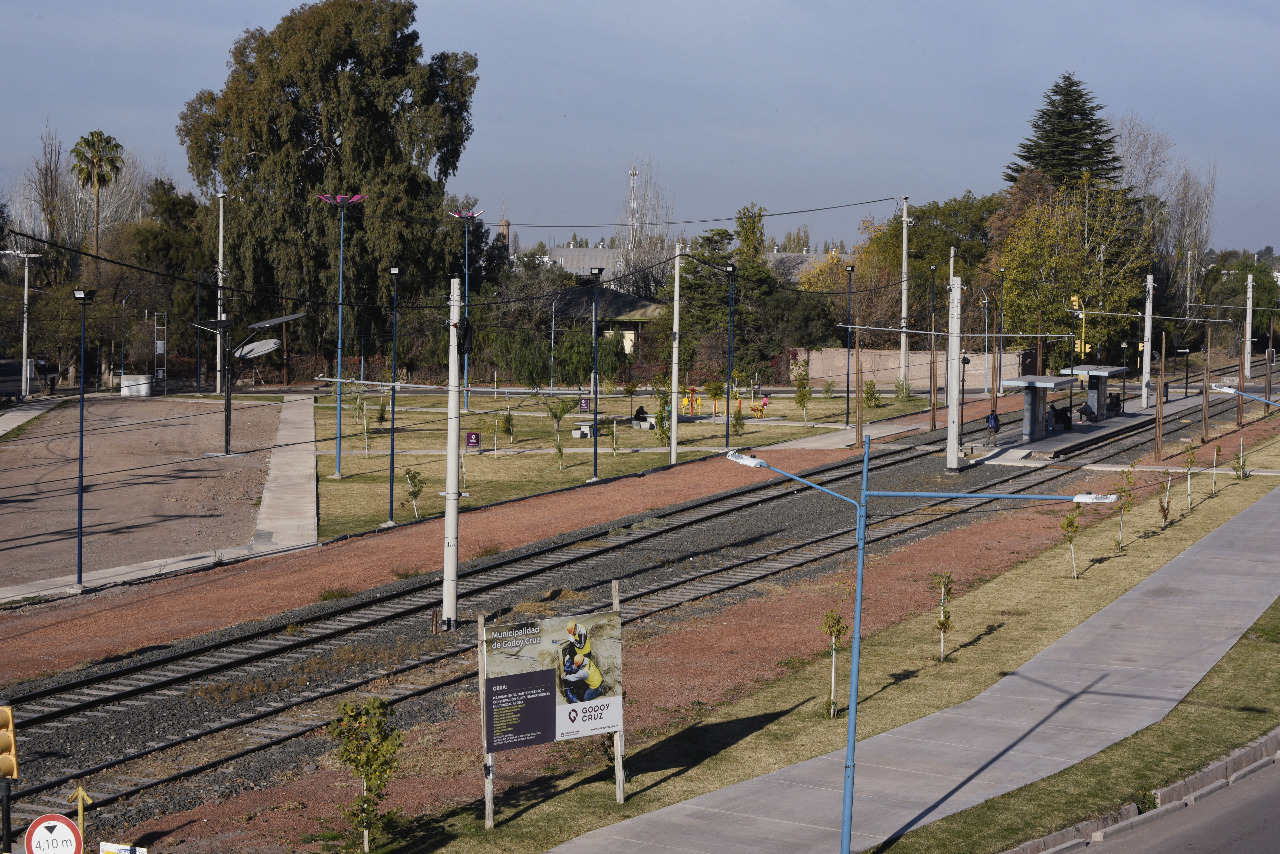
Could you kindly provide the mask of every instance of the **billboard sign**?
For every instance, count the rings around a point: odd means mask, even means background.
[[[485,749],[487,753],[622,730],[622,654],[620,613],[614,611],[577,617],[563,617],[485,626],[482,679],[485,708]]]

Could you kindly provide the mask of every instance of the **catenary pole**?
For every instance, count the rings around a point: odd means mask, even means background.
[[[850,425],[850,401],[851,395],[850,391],[852,348],[852,302],[854,265],[846,265],[845,269],[847,274],[847,297],[846,360],[846,402],[845,425],[847,429]]]
[[[1152,316],[1154,285],[1154,275],[1148,274],[1146,282],[1146,293],[1142,364],[1142,392],[1141,405],[1143,410],[1149,408],[1151,364]]]
[[[457,617],[458,538],[459,486],[460,374],[458,360],[459,334],[458,326],[461,319],[461,278],[453,277],[450,283],[449,320],[449,383],[448,387],[445,504],[444,559],[443,572],[443,618],[445,631],[455,628]]]
[[[1245,326],[1243,338],[1244,369],[1244,379],[1251,379],[1251,365],[1254,292],[1254,279],[1253,274],[1248,274],[1246,296],[1246,311]]]
[[[946,468],[953,471],[960,468],[959,448],[960,440],[960,403],[958,396],[961,390],[959,373],[962,369],[960,348],[961,290],[961,281],[959,277],[950,276],[949,301],[947,367],[947,435]]]
[[[908,232],[911,221],[908,214],[908,196],[904,195],[902,199],[903,208],[902,217],[901,311],[900,320],[900,362],[899,381],[905,384],[908,380],[908,359],[909,355],[907,330],[908,326]]]
[[[390,272],[393,284],[393,324],[390,402],[391,409],[390,428],[389,494],[388,515],[387,526],[394,526],[395,448],[395,417],[397,390],[397,344],[398,322],[398,283],[399,267],[391,267]]]
[[[673,311],[671,375],[670,397],[668,417],[669,441],[669,463],[673,465],[677,463],[677,455],[679,404],[679,390],[678,377],[679,373],[680,315],[680,300],[681,266],[683,247],[680,243],[676,245],[673,296],[674,300]]]

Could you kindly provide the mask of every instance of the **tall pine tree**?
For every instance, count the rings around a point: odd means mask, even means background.
[[[1012,184],[1027,169],[1039,169],[1056,185],[1061,186],[1087,172],[1095,179],[1107,182],[1116,181],[1120,172],[1120,159],[1116,151],[1117,135],[1107,120],[1099,114],[1104,108],[1070,72],[1063,74],[1044,96],[1044,105],[1031,121],[1033,135],[1025,139],[1016,152],[1018,159],[1007,167],[1003,177]]]

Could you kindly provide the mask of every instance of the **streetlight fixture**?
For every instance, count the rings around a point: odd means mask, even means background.
[[[390,272],[393,284],[393,326],[392,349],[391,378],[391,409],[388,520],[383,527],[391,527],[395,525],[394,516],[395,456],[395,417],[397,385],[398,385],[396,350],[398,323],[398,277],[400,271],[398,267],[391,267]]]
[[[83,588],[83,502],[84,484],[83,465],[84,461],[85,367],[85,340],[87,309],[93,301],[96,294],[96,289],[73,290],[73,297],[81,305],[82,313],[80,359],[79,420],[79,442],[77,492],[77,558],[75,591],[80,592]]]
[[[464,220],[464,226],[464,318],[469,319],[469,230],[471,222],[477,217],[482,215],[484,211],[457,210],[447,212],[450,216]],[[463,409],[469,410],[469,353],[463,352]]]
[[[226,344],[222,353],[222,371],[220,378],[224,396],[224,451],[222,456],[232,456],[230,443],[231,429],[231,390],[237,378],[232,369],[232,358],[246,360],[266,355],[280,348],[282,342],[278,339],[267,339],[260,341],[253,341],[259,330],[305,317],[304,312],[262,321],[249,325],[250,334],[235,349],[231,348],[227,334],[233,322],[226,318],[220,318],[190,323],[194,328],[219,335]],[[209,454],[205,456],[219,456],[216,454]]]
[[[855,266],[846,264],[845,269],[847,275],[846,352],[846,430],[850,425],[850,395],[852,340],[852,307],[853,277]]]
[[[598,315],[599,287],[604,268],[593,267],[590,271],[594,281],[594,291],[592,325],[593,351],[592,391],[593,399],[593,469],[592,482],[598,480],[598,412],[599,390],[598,357]]]
[[[28,317],[29,295],[29,259],[41,257],[38,253],[27,253],[15,250],[2,250],[0,254],[12,255],[23,259],[24,276],[22,326],[22,355],[21,370],[22,376],[20,388],[21,397],[25,400],[30,394],[29,380],[30,376],[28,365]]]
[[[854,760],[860,653],[861,612],[864,587],[865,535],[868,499],[872,497],[958,499],[1068,501],[1081,504],[1112,503],[1117,500],[1117,495],[1097,495],[1090,493],[1074,495],[1017,495],[1013,494],[880,491],[867,490],[870,438],[865,436],[863,447],[862,491],[860,500],[853,499],[788,472],[769,465],[763,460],[730,451],[727,456],[729,460],[744,466],[765,468],[853,505],[856,509],[856,536],[857,550],[854,622],[851,635],[851,670],[845,765],[840,854],[849,854],[852,828],[852,810],[854,786]]]
[[[345,211],[349,205],[358,204],[369,198],[364,194],[342,195],[320,194],[319,198],[327,204],[336,205],[340,211],[339,272],[337,376],[337,389],[335,473],[332,477],[336,479],[341,478],[342,406],[343,377],[342,372],[343,337],[343,282]]]

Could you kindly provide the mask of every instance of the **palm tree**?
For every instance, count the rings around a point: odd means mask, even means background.
[[[94,253],[98,254],[99,218],[99,197],[101,188],[110,185],[123,167],[123,148],[115,138],[105,134],[100,130],[96,130],[80,138],[71,152],[74,162],[73,168],[82,187],[93,187],[95,210],[94,241]]]

